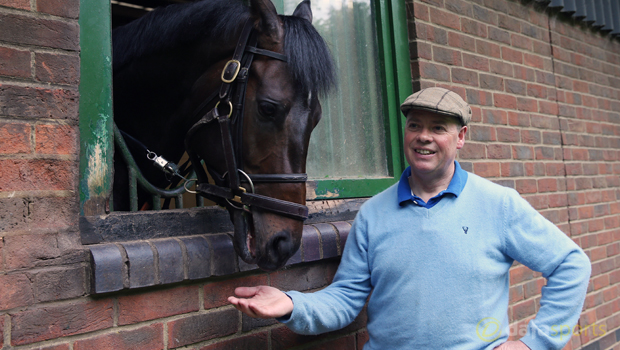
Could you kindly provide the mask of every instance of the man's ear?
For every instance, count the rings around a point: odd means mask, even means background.
[[[457,149],[461,149],[464,146],[465,142],[465,136],[468,129],[468,126],[462,126],[460,129],[458,136],[457,147]]]

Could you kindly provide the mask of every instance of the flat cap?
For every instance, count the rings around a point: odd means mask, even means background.
[[[419,91],[409,96],[401,105],[401,110],[405,117],[411,109],[425,110],[445,115],[457,117],[462,125],[466,125],[470,122],[472,115],[472,111],[469,105],[456,93],[447,89],[439,87],[431,87]]]

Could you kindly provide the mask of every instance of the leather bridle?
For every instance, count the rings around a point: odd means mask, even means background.
[[[251,63],[255,54],[262,55],[286,62],[288,57],[279,53],[257,48],[257,33],[253,29],[253,21],[247,20],[235,49],[232,59],[227,62],[222,72],[220,89],[209,96],[204,101],[196,110],[196,114],[201,114],[210,106],[214,106],[196,122],[187,132],[185,140],[185,146],[191,162],[194,166],[198,180],[197,191],[203,196],[223,206],[237,210],[249,211],[252,206],[258,207],[264,210],[303,221],[308,218],[308,209],[305,205],[248,192],[241,186],[241,182],[248,182],[253,193],[253,183],[305,183],[308,175],[304,173],[294,174],[247,174],[243,172],[242,145],[243,114],[245,95]],[[223,174],[219,174],[215,169],[207,168],[208,172],[214,180],[216,184],[210,184],[206,173],[201,164],[201,159],[191,147],[191,139],[198,130],[204,127],[210,127],[218,124],[222,142],[222,147],[227,171]]]

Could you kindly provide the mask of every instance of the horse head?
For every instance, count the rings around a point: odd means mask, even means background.
[[[310,134],[321,118],[321,107],[318,97],[327,91],[334,82],[333,65],[327,46],[311,24],[312,14],[308,0],[298,5],[292,16],[279,16],[270,0],[251,0],[250,20],[256,37],[256,48],[264,51],[255,54],[248,71],[244,97],[239,106],[215,107],[215,112],[222,108],[224,115],[243,105],[241,114],[230,121],[232,132],[232,143],[237,146],[235,150],[239,181],[245,192],[269,198],[298,207],[304,206],[306,195],[305,178],[300,180],[301,174],[305,175]],[[267,270],[274,270],[282,266],[299,249],[303,227],[303,219],[298,215],[290,215],[258,205],[244,204],[230,200],[222,202],[228,210],[235,229],[233,240],[235,249],[243,260]],[[188,140],[188,146],[203,162],[217,185],[229,185],[230,174],[225,153],[213,151],[222,148],[223,132],[211,122],[210,126],[197,129]],[[215,74],[207,71],[202,79],[198,79],[196,91],[205,90],[200,95],[214,88],[200,83]],[[229,56],[214,65],[216,73],[229,68]]]

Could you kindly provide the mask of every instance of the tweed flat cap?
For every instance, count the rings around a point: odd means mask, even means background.
[[[411,109],[425,110],[437,113],[456,117],[462,125],[466,125],[470,122],[472,115],[472,111],[469,105],[456,93],[447,89],[438,87],[431,87],[419,91],[409,96],[401,105],[401,110],[405,117]]]

